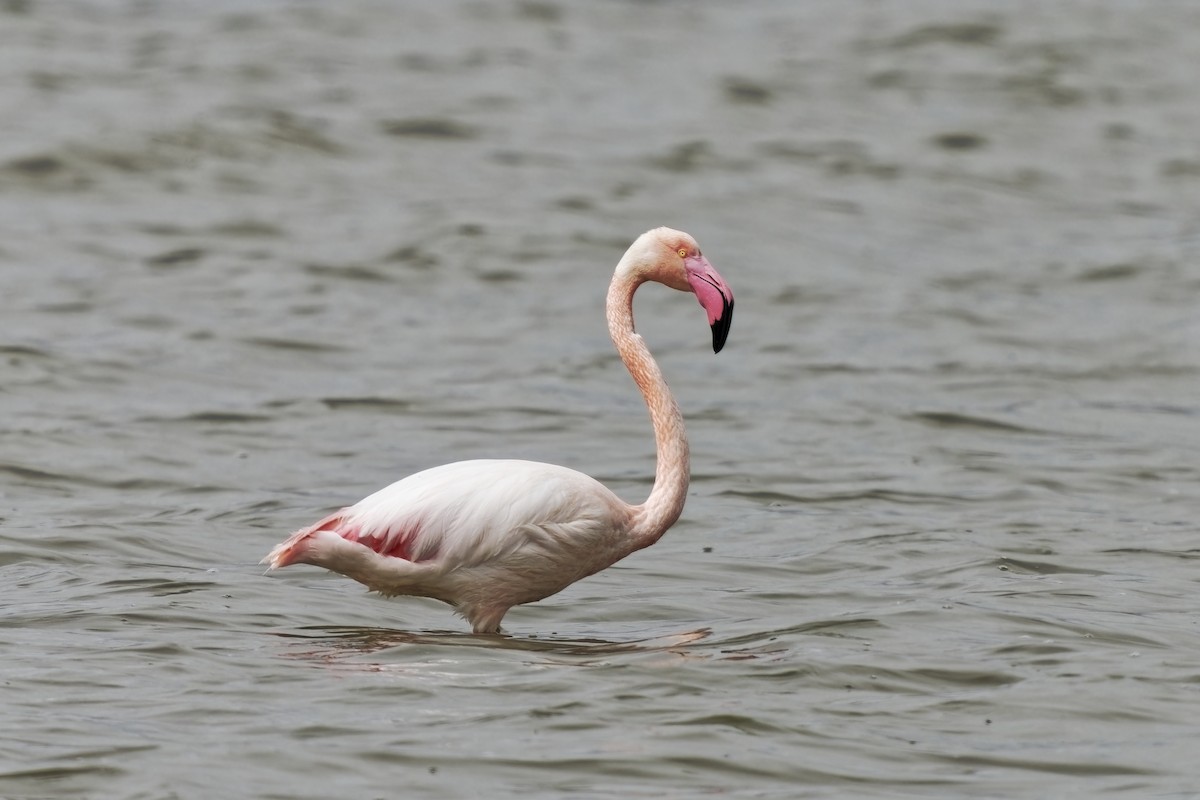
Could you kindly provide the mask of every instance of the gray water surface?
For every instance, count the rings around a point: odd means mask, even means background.
[[[701,798],[1200,797],[1200,354],[1200,10],[1191,2],[655,2],[225,3],[0,3],[0,796],[7,798]],[[637,233],[662,223],[691,231],[737,293],[737,317],[726,350],[715,357],[696,301],[655,286],[639,294],[638,327],[658,356],[690,423],[695,479],[683,520],[658,544],[544,602],[509,612],[506,637],[476,637],[440,603],[379,599],[352,582],[304,566],[266,577],[256,562],[287,533],[412,471],[465,457],[522,457],[561,463],[594,475],[632,502],[645,498],[655,466],[647,413],[607,339],[601,303],[613,264]]]

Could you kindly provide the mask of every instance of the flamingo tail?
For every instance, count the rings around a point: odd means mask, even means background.
[[[329,531],[343,535],[340,529],[343,521],[343,510],[330,515],[313,525],[297,531],[275,547],[270,552],[260,563],[268,565],[268,570],[280,569],[295,563],[303,563],[314,542],[315,534],[321,531]]]

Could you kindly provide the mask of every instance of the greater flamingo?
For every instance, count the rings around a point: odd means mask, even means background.
[[[689,448],[681,412],[649,350],[634,327],[632,304],[635,289],[648,280],[695,294],[706,313],[712,330],[714,353],[722,349],[730,327],[734,303],[732,292],[689,234],[660,227],[638,237],[618,263],[607,295],[606,314],[611,339],[648,406],[656,440],[657,464],[653,488],[643,505],[629,505],[593,478],[563,466],[519,460],[471,460],[435,467],[409,476],[293,534],[262,559],[272,570],[298,563],[320,566],[354,579],[380,594],[425,596],[447,602],[472,625],[474,633],[495,633],[510,607],[543,599],[639,550],[655,543],[681,515],[689,483]]]

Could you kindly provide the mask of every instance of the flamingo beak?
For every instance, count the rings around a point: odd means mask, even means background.
[[[713,337],[713,353],[720,352],[724,345],[731,326],[734,303],[733,293],[720,275],[702,255],[685,257],[685,267],[688,284],[707,314]]]

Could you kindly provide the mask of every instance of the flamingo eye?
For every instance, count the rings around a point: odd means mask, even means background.
[[[678,251],[680,257],[685,258],[687,257],[687,253],[688,253],[687,249],[681,247]]]

